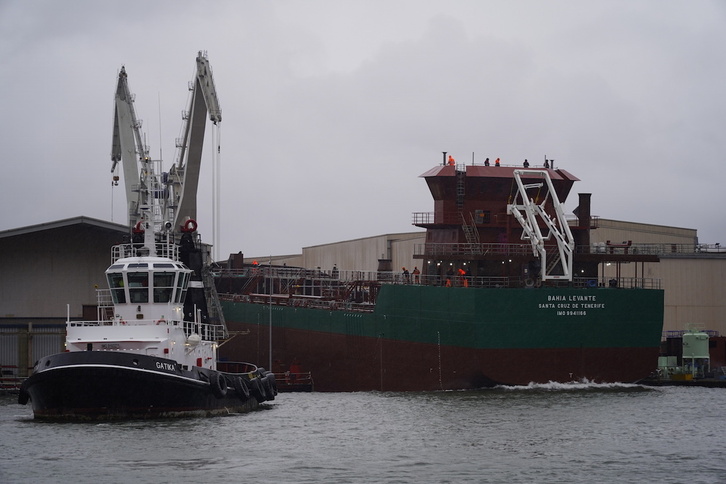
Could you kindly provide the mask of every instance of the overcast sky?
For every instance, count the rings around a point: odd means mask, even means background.
[[[725,185],[726,171],[726,2],[717,0],[537,1],[370,1],[111,1],[0,0],[0,141],[3,172],[0,178],[0,231],[81,215],[126,223],[123,186],[111,188],[110,160],[114,94],[119,69],[124,65],[153,158],[163,157],[167,169],[175,160],[175,147],[199,49],[208,52],[223,114],[221,133],[221,231],[219,255],[240,251],[249,256],[299,253],[302,247],[413,229],[411,213],[434,210],[422,173],[439,163],[445,150],[462,162],[500,157],[505,164],[542,163],[545,155],[579,178],[565,207],[574,210],[578,192],[592,192],[592,214],[607,218],[698,229],[701,243],[726,243]],[[198,217],[203,238],[211,242],[211,132],[208,128]]]

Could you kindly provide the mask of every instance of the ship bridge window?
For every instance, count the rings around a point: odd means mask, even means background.
[[[129,290],[129,298],[131,303],[147,303],[149,300],[149,295],[148,272],[129,272],[127,275]]]
[[[114,264],[108,269],[123,269],[124,267],[124,265],[122,264]]]
[[[154,298],[153,302],[158,303],[167,303],[171,301],[174,286],[175,276],[176,273],[172,272],[154,272],[153,279],[154,283],[153,285],[154,289],[153,290]]]
[[[123,277],[123,273],[108,273],[107,276],[109,286],[114,304],[124,303],[126,302],[124,282]]]
[[[153,266],[155,268],[173,268],[175,267],[174,264],[170,263],[154,263]]]
[[[174,302],[179,303],[184,302],[187,288],[190,276],[190,272],[179,273],[179,275],[177,282],[177,289],[175,294],[175,298]]]

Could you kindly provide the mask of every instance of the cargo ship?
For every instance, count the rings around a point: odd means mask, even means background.
[[[621,277],[621,263],[658,263],[659,257],[642,252],[632,242],[591,244],[590,233],[598,225],[591,213],[591,194],[580,194],[574,218],[565,215],[563,206],[577,178],[548,159],[541,166],[506,166],[499,162],[462,166],[444,154],[443,162],[422,174],[434,200],[434,211],[413,213],[413,225],[426,229],[425,242],[415,248],[416,271],[393,270],[390,259],[379,260],[378,271],[329,271],[256,264],[219,267],[213,272],[229,330],[246,333],[224,347],[223,357],[230,359],[269,345],[268,357],[283,366],[295,359],[314,375],[317,391],[415,391],[469,389],[499,385],[580,381],[603,382],[637,382],[649,375],[657,363],[664,315],[664,294],[659,281],[638,277]]]

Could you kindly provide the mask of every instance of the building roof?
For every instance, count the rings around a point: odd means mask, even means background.
[[[0,238],[5,238],[38,232],[77,225],[89,225],[115,232],[124,233],[128,233],[128,228],[126,225],[114,223],[85,216],[79,216],[71,218],[43,223],[4,231],[0,231]]]

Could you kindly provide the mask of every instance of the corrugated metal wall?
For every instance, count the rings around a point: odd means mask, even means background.
[[[31,358],[30,365],[33,365],[35,361],[45,356],[46,356],[64,351],[65,335],[65,328],[44,328],[38,331],[44,334],[34,334],[32,338]]]
[[[0,366],[18,366],[18,343],[17,328],[10,328],[0,327]]]
[[[31,326],[28,334],[29,326],[12,326],[0,327],[0,366],[5,367],[3,372],[12,371],[13,376],[27,376],[37,360],[43,357],[63,351],[65,338],[65,327],[43,327]]]

